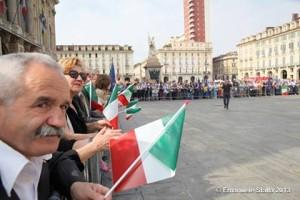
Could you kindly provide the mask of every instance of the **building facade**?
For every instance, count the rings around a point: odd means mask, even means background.
[[[182,37],[172,37],[162,48],[157,51],[156,55],[159,60],[160,64],[162,65],[161,70],[161,79],[170,81],[174,80],[178,81],[179,79],[183,80],[190,80],[192,76],[197,80],[202,80],[205,78],[212,79],[212,44],[203,42],[187,41]],[[148,62],[146,60],[142,62],[135,65],[135,77],[139,78],[143,78],[145,74],[143,66]]]
[[[133,51],[131,46],[126,45],[122,46],[118,45],[56,45],[56,51],[57,59],[68,57],[75,56],[81,59],[84,63],[87,69],[91,71],[95,71],[99,73],[109,74],[110,67],[113,62],[116,74],[125,77],[133,77]]]
[[[41,52],[46,53],[54,57],[55,55],[55,6],[58,2],[58,0],[2,0],[0,3],[0,42],[1,46],[0,51],[0,55],[9,53],[18,52]]]
[[[217,57],[213,58],[213,77],[216,81],[218,79],[227,80],[225,79],[231,80],[236,79],[238,75],[238,71],[237,62],[238,58],[237,53],[236,51],[232,52],[229,52],[225,54],[221,55]]]
[[[299,80],[300,76],[300,16],[297,14],[293,14],[291,21],[280,26],[274,27],[267,27],[265,31],[245,38],[237,45],[238,57],[238,70],[239,78],[255,77],[260,76],[266,76],[278,79],[290,79]]]
[[[209,34],[207,33],[208,29],[208,15],[209,17],[208,10],[208,0],[184,0],[184,31],[185,39],[188,40],[192,40],[198,42],[202,42],[209,41],[207,37],[208,37]]]

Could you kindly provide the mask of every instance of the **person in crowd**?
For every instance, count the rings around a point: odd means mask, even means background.
[[[104,106],[107,103],[109,95],[111,85],[111,81],[109,76],[105,74],[102,74],[98,75],[95,83],[96,91],[96,93],[98,97],[98,103]]]
[[[62,67],[66,78],[69,84],[70,90],[70,94],[72,99],[82,91],[84,85],[84,81],[86,77],[86,75],[83,70],[83,66],[82,63],[78,58],[74,57],[68,57],[60,60],[59,63]],[[68,125],[70,125],[69,121],[70,121],[73,127],[75,133],[80,133],[93,132],[102,128],[108,124],[109,123],[105,120],[99,120],[95,122],[87,123],[85,123],[84,119],[80,118],[77,111],[78,110],[72,102],[69,107],[67,111],[67,115]]]
[[[126,89],[131,83],[130,78],[129,77],[125,77],[124,82],[125,88],[123,89]]]
[[[223,89],[223,98],[224,108],[228,110],[229,106],[229,102],[231,94],[231,89],[232,85],[229,80],[225,80],[222,87]]]
[[[73,99],[72,102],[67,110],[67,126],[66,130],[69,134],[69,140],[61,140],[58,150],[63,151],[67,151],[71,149],[75,149],[78,153],[81,161],[83,162],[87,160],[98,152],[106,149],[109,139],[115,137],[120,136],[122,130],[116,130],[106,129],[102,130],[98,133],[91,134],[87,134],[88,132],[97,131],[105,127],[110,125],[107,120],[99,120],[94,122],[86,123],[82,117],[79,114],[80,107],[76,106],[81,102],[80,98],[74,99],[79,93],[83,88],[84,80],[86,76],[84,72],[82,62],[78,58],[74,57],[69,57],[63,59],[59,61],[63,69],[64,73],[69,85],[71,98]],[[105,171],[109,170],[107,165],[101,160],[100,164],[101,168]],[[107,89],[111,83],[109,77],[106,77],[106,84],[108,84]],[[104,77],[100,76],[102,77],[96,78],[95,84],[99,85],[99,81]],[[92,136],[96,136],[92,140],[92,142],[88,142]]]
[[[98,103],[98,99],[95,86],[98,75],[99,75],[98,70],[90,70],[87,72],[89,72],[87,76],[86,81],[84,81],[84,86],[82,90],[76,95],[73,97],[73,101],[76,101],[77,97],[75,96],[79,96],[81,100],[81,102],[85,102],[88,106],[85,108],[80,105],[78,106],[82,109],[84,108],[86,111],[88,107],[89,114],[89,118],[88,118],[84,121],[89,122],[94,121],[97,119],[102,118],[104,117],[102,113],[102,112],[104,108],[100,105]],[[87,71],[84,67],[80,64],[82,71],[82,72]],[[73,104],[76,105],[77,101]],[[82,63],[81,62],[80,59],[78,62]]]
[[[66,111],[70,104],[70,89],[59,65],[49,56],[37,53],[20,53],[0,56],[0,82],[1,86],[0,97],[0,200],[14,199],[15,200],[22,199],[27,200],[48,199],[51,187],[72,199],[82,200],[87,199],[104,199],[104,196],[108,189],[98,184],[86,183],[78,167],[79,158],[74,150],[72,158],[56,151],[60,138],[63,137],[66,121],[65,117]]]

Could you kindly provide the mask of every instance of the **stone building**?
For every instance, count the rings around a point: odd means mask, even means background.
[[[133,77],[133,50],[131,46],[126,45],[122,46],[118,45],[57,45],[56,50],[57,59],[65,58],[66,57],[75,56],[81,59],[84,63],[87,69],[91,71],[95,71],[98,73],[102,73],[109,74],[110,67],[113,62],[117,75],[124,77]]]
[[[157,50],[156,56],[158,60],[161,65],[160,74],[160,80],[177,80],[189,80],[193,77],[197,80],[212,79],[212,44],[208,42],[198,42],[190,40],[185,40],[183,36],[181,37],[173,37],[161,48]],[[134,66],[135,76],[138,78],[144,78],[146,74],[144,68],[147,62],[147,59],[139,63]]]
[[[291,21],[276,27],[266,27],[265,31],[243,38],[237,46],[238,56],[238,73],[240,78],[263,76],[270,77],[277,79],[291,79],[300,80],[300,18],[298,14],[293,14]]]
[[[193,77],[200,80],[207,79],[212,79],[212,44],[208,42],[198,42],[191,40],[184,40],[183,37],[174,37],[168,42],[160,49],[158,51],[157,57],[159,58],[160,62],[163,66],[161,70],[162,70],[162,76],[166,77],[170,80],[176,80],[180,79],[185,80],[189,80]]]
[[[58,0],[0,0],[0,42],[1,46],[0,51],[0,55],[4,54],[16,52],[43,52],[55,57],[55,5],[58,4]]]
[[[237,61],[238,56],[236,51],[232,52],[229,52],[225,54],[213,58],[213,77],[215,80],[220,79],[224,80],[226,79],[231,80],[236,79],[238,74]]]

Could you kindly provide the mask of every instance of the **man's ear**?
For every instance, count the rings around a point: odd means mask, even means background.
[[[0,101],[0,132],[1,132],[2,127],[4,120],[5,108],[4,103]]]

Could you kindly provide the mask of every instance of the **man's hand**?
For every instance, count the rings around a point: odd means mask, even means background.
[[[104,197],[106,193],[107,193],[109,189],[99,184],[90,183],[82,182],[76,182],[72,184],[71,189],[71,196],[73,200],[112,200],[111,194],[109,197],[105,198]]]
[[[99,151],[103,150],[108,148],[109,140],[113,138],[115,138],[121,136],[122,133],[120,129],[114,130],[104,127],[101,131],[100,130],[97,134],[93,139],[92,142],[93,146]]]
[[[98,120],[96,123],[96,126],[100,129],[106,127],[112,127],[111,123],[107,120],[103,119],[102,120]]]

